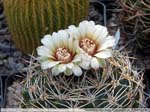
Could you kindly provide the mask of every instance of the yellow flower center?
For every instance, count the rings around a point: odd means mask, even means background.
[[[82,38],[84,39],[81,39],[80,43],[80,47],[86,52],[90,55],[93,55],[95,53],[96,49],[96,45],[93,40],[86,38]]]
[[[62,61],[62,63],[67,63],[71,61],[72,60],[72,56],[68,49],[66,48],[58,48],[56,52],[56,57],[58,61]]]

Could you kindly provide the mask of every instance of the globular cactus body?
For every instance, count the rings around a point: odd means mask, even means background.
[[[47,33],[51,33],[58,30],[63,29],[72,24],[78,24],[78,23],[86,18],[88,10],[89,0],[3,0],[4,10],[10,31],[12,32],[14,42],[18,48],[22,49],[25,53],[32,53],[35,49],[40,43],[40,39]]]
[[[51,76],[51,72],[49,71],[43,71],[39,68],[37,63],[34,63],[29,70],[29,72],[24,88],[23,92],[24,99],[22,102],[22,107],[27,107],[56,108],[120,108],[129,107],[127,108],[136,107],[141,107],[141,104],[143,104],[143,91],[142,74],[140,77],[140,75],[137,71],[133,69],[129,61],[128,57],[120,55],[113,58],[108,59],[109,64],[108,62],[106,66],[106,67],[95,70],[84,71],[83,75],[81,77],[69,76],[68,77],[61,74],[58,76]]]

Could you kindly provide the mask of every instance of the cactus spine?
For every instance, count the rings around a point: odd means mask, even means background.
[[[148,52],[150,47],[150,37],[149,39],[150,31],[150,1],[148,0],[116,0],[116,1],[122,9],[122,15],[120,19],[123,23],[124,30],[129,34],[133,36],[129,39],[134,38],[135,38],[135,40],[133,44],[132,43],[132,47],[134,43],[135,44],[133,49],[137,51],[141,50],[143,54],[148,54],[145,52]]]
[[[40,39],[42,38],[44,34],[53,32],[61,29],[65,29],[68,25],[74,24],[78,24],[81,21],[86,18],[88,10],[89,0],[3,0],[4,10],[8,24],[10,30],[12,34],[14,42],[18,48],[22,49],[25,53],[32,53],[35,49],[40,43]]]
[[[120,54],[116,54],[114,58],[110,58],[106,66],[107,67],[101,68],[97,71],[93,70],[87,71],[85,71],[81,77],[69,76],[70,77],[64,76],[62,74],[56,77],[52,77],[50,71],[42,71],[38,65],[38,63],[33,63],[29,69],[27,78],[24,85],[23,93],[24,99],[21,106],[29,108],[29,107],[33,108],[37,107],[46,108],[114,108],[137,107],[141,107],[141,104],[143,104],[143,91],[142,74],[133,69],[133,68],[130,63],[129,58]]]

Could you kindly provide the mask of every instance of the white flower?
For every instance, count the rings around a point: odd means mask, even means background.
[[[59,74],[64,72],[65,75],[69,75],[73,74],[77,76],[78,76],[82,75],[82,71],[80,67],[78,65],[80,62],[81,61],[80,54],[76,53],[77,45],[74,41],[73,38],[69,38],[69,34],[64,30],[61,30],[57,33],[54,32],[51,37],[51,35],[45,35],[43,39],[41,39],[43,46],[38,47],[37,49],[37,53],[39,56],[39,58],[38,58],[41,64],[42,69],[47,69],[51,68],[52,72],[52,75],[59,75]]]
[[[74,25],[69,26],[69,28],[68,32],[70,33],[71,37],[76,39],[80,51],[84,52],[84,55],[82,56],[83,62],[81,63],[81,67],[85,69],[91,69],[89,68],[98,69],[100,67],[104,66],[105,62],[105,59],[110,57],[112,56],[112,52],[110,48],[115,45],[115,38],[113,36],[109,36],[108,33],[107,28],[103,26],[99,25],[94,25],[96,24],[92,21],[84,21],[79,24],[79,27],[72,26]]]

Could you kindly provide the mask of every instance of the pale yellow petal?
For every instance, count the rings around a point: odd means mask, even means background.
[[[86,36],[89,37],[93,37],[95,29],[95,23],[93,21],[89,21],[89,23],[87,25]]]
[[[41,62],[49,60],[49,57],[48,57],[40,56],[42,57],[37,57],[37,61],[38,60]]]
[[[52,43],[53,45],[51,35],[48,34],[44,36],[45,37],[41,39],[41,43],[45,46],[49,48],[51,48],[52,45],[53,47]]]
[[[89,60],[87,59],[83,59],[80,64],[81,67],[86,70],[90,69],[90,58]]]
[[[50,58],[54,58],[53,55],[53,54],[48,48],[44,46],[41,46],[37,48],[37,54],[40,56],[49,57]]]
[[[66,64],[60,64],[59,66],[58,64],[58,69],[60,73],[64,72],[66,69]]]
[[[87,24],[89,22],[86,21],[82,21],[84,22],[79,23],[79,31],[82,38],[85,38],[86,34],[86,30]]]
[[[65,65],[70,69],[73,69],[71,68],[75,65],[73,63],[69,63]]]
[[[103,50],[107,48],[111,47],[115,45],[115,38],[113,36],[109,36],[109,38],[108,36],[102,44],[101,44],[99,49],[98,50],[98,51]]]
[[[52,60],[48,60],[46,61],[41,62],[41,65],[42,69],[48,69],[53,67],[57,65],[58,64],[60,63]]]
[[[60,74],[59,69],[58,71],[58,66],[56,66],[52,68],[52,75],[56,76]]]
[[[102,59],[108,58],[112,56],[112,51],[107,49],[108,50],[104,50],[100,52],[98,52],[98,53],[93,56],[95,56],[99,58],[104,58]]]
[[[68,31],[62,30],[61,29],[58,33],[59,37],[61,40],[58,42],[60,42],[59,45],[60,43],[65,47],[69,46],[68,45],[68,40],[69,36],[67,32]]]
[[[100,40],[100,42],[104,40],[104,39],[108,34],[107,28],[103,26],[99,25],[96,25],[95,28],[94,37],[98,39],[96,40]]]
[[[80,33],[78,29],[78,28],[73,25],[71,25],[67,28],[69,29],[67,30],[70,35],[70,38],[79,38],[80,37]]]
[[[68,76],[72,75],[72,70],[68,68],[67,68],[64,73],[64,74]]]
[[[100,66],[98,61],[95,57],[91,59],[91,67],[94,69],[98,69]]]
[[[54,32],[53,31],[52,37],[52,41],[55,49],[61,46],[62,43],[61,42],[60,36],[61,37],[58,33]]]
[[[81,61],[81,57],[82,55],[81,54],[77,54],[72,61],[73,62],[80,62]]]
[[[81,76],[82,75],[82,71],[80,67],[75,65],[72,69],[75,76]]]
[[[75,45],[75,40],[73,38],[69,38],[67,42],[68,42],[68,47],[72,54],[74,55],[76,51],[77,45],[76,43]]]

